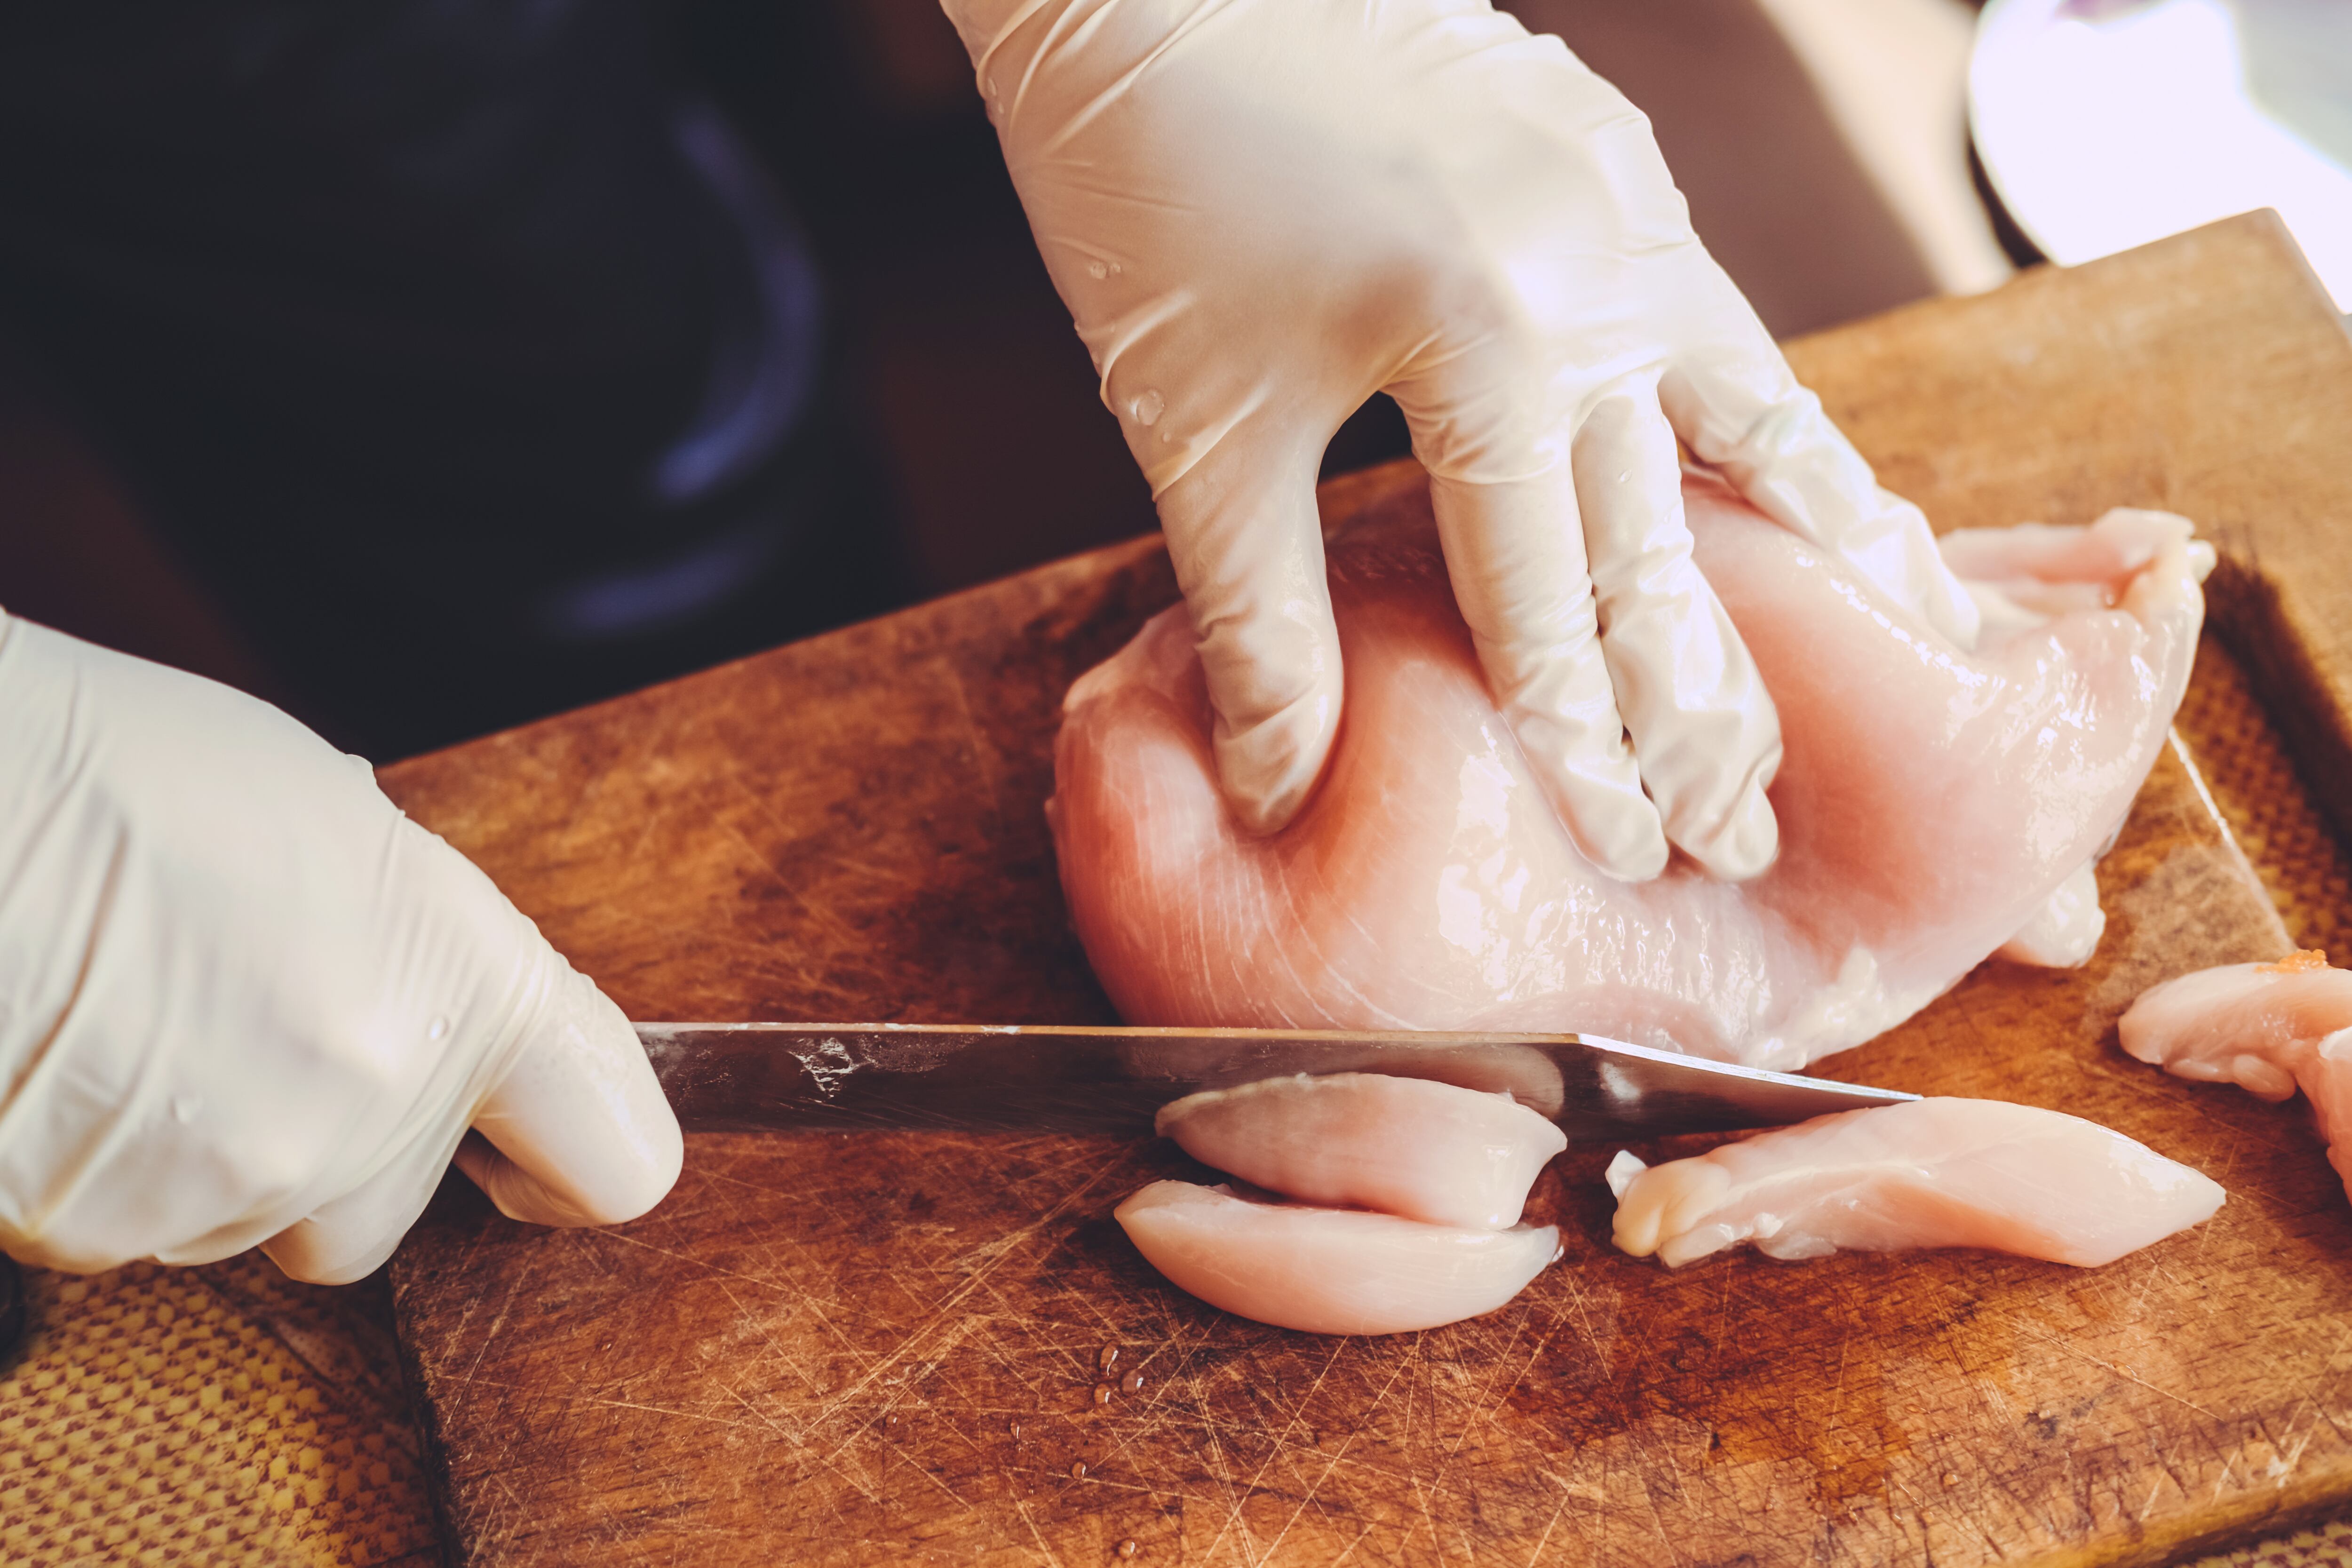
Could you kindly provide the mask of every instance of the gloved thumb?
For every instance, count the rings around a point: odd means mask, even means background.
[[[1322,442],[1243,426],[1230,433],[1158,497],[1161,522],[1192,622],[1214,715],[1213,752],[1219,779],[1234,816],[1251,832],[1274,832],[1287,824],[1310,795],[1328,758],[1340,715],[1343,684],[1339,647],[1326,574],[1315,481]]]
[[[457,1150],[457,1162],[503,1213],[517,1220],[555,1226],[615,1224],[646,1213],[669,1191],[682,1167],[681,1132],[629,1021],[592,983],[556,958],[562,975],[510,1071],[490,1094],[473,1121],[478,1138],[467,1138]]]
[[[509,1217],[534,1224],[572,1226],[619,1223],[649,1211],[674,1184],[683,1158],[680,1131],[625,1017],[594,985],[548,948],[540,956],[553,981],[526,1031],[512,1066],[473,1118],[499,1144],[456,1125],[410,1142],[365,1181],[271,1238],[261,1248],[288,1276],[316,1283],[344,1283],[362,1278],[386,1260],[423,1211],[452,1159]]]
[[[384,1137],[372,1170],[267,1241],[265,1250],[289,1276],[327,1284],[359,1279],[384,1260],[425,1207],[454,1155],[510,1217],[552,1226],[617,1223],[646,1212],[667,1192],[682,1164],[682,1136],[632,1028],[616,1006],[567,963],[481,872],[436,837],[395,817],[384,899],[392,917],[395,1013],[412,1018],[425,1047],[444,1052],[450,1095],[423,1094]],[[494,1167],[460,1149],[469,1121],[499,1142],[499,1161]]]

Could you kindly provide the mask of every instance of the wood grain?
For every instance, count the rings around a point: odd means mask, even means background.
[[[670,1202],[635,1226],[562,1234],[510,1226],[453,1179],[394,1264],[399,1317],[457,1556],[473,1563],[785,1561],[1097,1563],[1133,1540],[1139,1563],[2147,1563],[2352,1497],[2352,1213],[2300,1111],[2168,1079],[2116,1051],[2112,1020],[2140,987],[2168,973],[2284,950],[2284,933],[2178,750],[2160,761],[2103,877],[2110,935],[2087,970],[2058,975],[1990,964],[1907,1026],[1832,1064],[1864,1082],[2024,1100],[2096,1117],[2216,1175],[2233,1195],[2215,1222],[2096,1272],[1964,1252],[1780,1265],[1740,1254],[1670,1275],[1609,1249],[1601,1149],[1556,1162],[1536,1205],[1565,1225],[1569,1257],[1502,1313],[1428,1334],[1352,1342],[1274,1331],[1210,1311],[1158,1282],[1107,1216],[1128,1190],[1185,1166],[1157,1142],[928,1135],[697,1138]],[[635,1016],[1082,1021],[1109,1016],[1064,922],[1042,816],[1059,692],[1174,594],[1163,556],[1150,541],[1094,553],[878,622],[386,771],[396,798],[477,859]],[[1927,306],[1797,345],[1800,367],[1885,473],[1948,524],[2083,519],[2113,502],[2161,503],[2228,523],[2249,582],[2277,560],[2327,561],[2323,531],[2352,496],[2343,466],[2271,460],[2257,403],[2295,385],[2315,404],[2351,385],[2335,325],[2292,308],[2308,284],[2262,223],[2244,221],[1979,300]],[[2302,583],[2224,602],[2286,637],[2336,588]],[[1396,468],[1327,486],[1328,511],[1418,480]],[[1146,1380],[1097,1405],[1098,1352]],[[2299,643],[2314,671],[2336,670],[2328,647]]]

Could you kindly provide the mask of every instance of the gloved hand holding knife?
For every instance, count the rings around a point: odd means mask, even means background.
[[[547,1224],[610,1223],[643,1213],[669,1189],[680,1166],[681,1135],[627,1021],[469,861],[394,808],[368,769],[268,705],[216,684],[0,616],[0,1247],[22,1260],[88,1272],[135,1258],[205,1262],[258,1245],[294,1278],[333,1283],[360,1278],[383,1260],[421,1211],[454,1155],[509,1215]],[[461,1151],[469,1125],[488,1135]]]

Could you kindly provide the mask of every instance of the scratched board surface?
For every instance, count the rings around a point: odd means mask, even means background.
[[[1563,1225],[1568,1256],[1504,1311],[1444,1331],[1371,1341],[1299,1336],[1223,1317],[1160,1284],[1108,1216],[1136,1185],[1191,1169],[1167,1144],[1112,1140],[899,1134],[695,1137],[677,1194],[633,1226],[562,1234],[511,1226],[454,1179],[394,1261],[395,1299],[455,1554],[479,1564],[713,1561],[1036,1563],[1911,1563],[2156,1562],[2352,1497],[2352,1212],[2300,1110],[2171,1080],[2117,1052],[2112,1020],[2141,986],[2169,973],[2284,950],[2278,923],[2177,749],[2161,758],[2102,878],[2110,933],[2088,969],[2061,975],[1990,964],[1906,1026],[1829,1065],[1840,1075],[1926,1091],[1997,1095],[2092,1115],[2210,1173],[2232,1195],[2213,1223],[2095,1272],[1969,1252],[1778,1264],[1742,1253],[1669,1274],[1610,1249],[1601,1148],[1556,1161],[1531,1206]],[[1173,595],[1164,555],[1142,541],[386,772],[396,798],[478,860],[634,1017],[1077,1022],[1110,1016],[1066,929],[1041,813],[1060,691]],[[2274,556],[2352,513],[2344,468],[2305,449],[2352,437],[2352,372],[2273,226],[2250,219],[2105,263],[1797,344],[1799,367],[1873,456],[1947,524],[2085,520],[2109,503],[2173,505]],[[2249,547],[2216,579],[2250,643],[2277,631]],[[1327,486],[1326,511],[1345,511],[1420,482],[1404,466]],[[2261,416],[2285,379],[2306,404],[2284,437]],[[2026,458],[2015,445],[2071,421],[2090,435]]]

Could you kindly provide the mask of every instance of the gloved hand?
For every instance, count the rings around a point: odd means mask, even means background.
[[[1792,374],[1750,309],[1698,242],[1643,116],[1551,37],[1535,37],[1478,0],[944,0],[965,41],[1036,238],[1155,497],[1208,674],[1218,772],[1238,817],[1258,830],[1286,823],[1315,784],[1339,721],[1342,684],[1313,491],[1323,448],[1340,423],[1377,389],[1397,398],[1426,469],[1454,589],[1496,697],[1574,841],[1597,867],[1623,879],[1656,875],[1674,844],[1726,879],[1760,873],[1777,852],[1777,827],[1765,793],[1780,754],[1776,714],[1746,649],[1693,563],[1679,496],[1675,435],[1782,524],[1848,559],[1966,647],[1975,614],[1916,510],[1888,494]]]
[[[643,1213],[669,1189],[681,1165],[681,1134],[632,1031],[615,1006],[562,960],[478,869],[393,806],[362,761],[342,755],[279,710],[228,689],[0,615],[0,1248],[26,1262],[87,1271],[148,1256],[176,1264],[215,1259],[258,1244],[292,1277],[331,1283],[358,1279],[384,1259],[421,1211],[453,1155],[509,1215],[546,1224],[610,1223]],[[470,1122],[488,1136],[458,1148]]]

